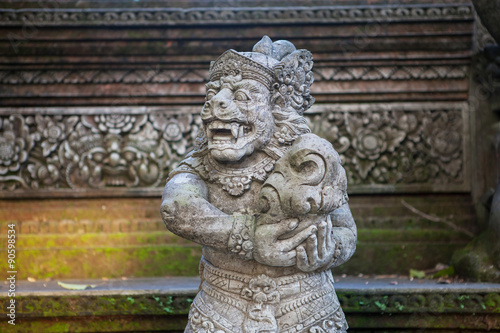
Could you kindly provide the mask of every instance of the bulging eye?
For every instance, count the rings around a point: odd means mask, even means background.
[[[212,90],[208,90],[210,91],[207,91],[206,96],[206,101],[208,101],[213,98],[216,94],[216,92]]]
[[[234,99],[237,101],[246,101],[250,100],[250,99],[247,94],[241,91],[236,91],[234,95]]]
[[[103,153],[99,152],[96,152],[92,154],[92,159],[97,162],[99,163],[103,161],[104,157],[105,157]]]

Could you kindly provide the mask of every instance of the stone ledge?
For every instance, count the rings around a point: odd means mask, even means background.
[[[143,332],[147,331],[182,332],[190,305],[198,289],[199,279],[194,277],[168,277],[164,278],[139,278],[124,280],[64,280],[65,283],[92,284],[98,286],[85,290],[68,290],[59,286],[56,281],[18,282],[16,293],[16,326],[9,325],[6,320],[0,321],[0,331],[19,332]],[[430,280],[382,279],[345,277],[336,279],[336,289],[351,328],[349,332],[411,332],[419,330],[447,332],[479,332],[483,331],[500,332],[500,284],[474,283],[462,283],[443,285]],[[8,287],[5,283],[0,289],[0,303],[4,312],[9,301],[7,294]]]

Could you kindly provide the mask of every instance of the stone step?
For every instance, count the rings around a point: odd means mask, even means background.
[[[11,223],[16,224],[16,261],[20,278],[101,278],[177,276],[196,276],[201,250],[199,245],[181,239],[166,230],[159,215],[160,198],[106,199],[14,200],[0,200],[0,244],[7,244],[7,226]],[[438,263],[448,264],[454,251],[463,248],[470,238],[442,223],[431,222],[413,213],[401,204],[402,199],[421,211],[447,219],[456,225],[474,231],[475,225],[469,195],[446,195],[398,196],[352,196],[349,201],[358,226],[358,238],[357,251],[351,260],[335,270],[339,274],[408,274],[409,269],[431,269]],[[6,270],[7,261],[0,261],[0,270]],[[0,251],[6,258],[6,247],[0,247]]]
[[[16,263],[20,278],[25,279],[29,277],[38,279],[53,278],[103,278],[173,276],[194,276],[198,274],[198,265],[201,255],[201,246],[177,237],[165,229],[161,231],[139,232],[36,234],[18,232],[16,240]],[[454,251],[465,246],[468,238],[456,232],[438,229],[414,230],[359,229],[357,249],[351,260],[335,269],[338,274],[408,274],[409,269],[431,269],[438,263],[448,264]],[[0,261],[0,270],[7,271],[8,261]],[[7,233],[0,237],[0,242],[7,244]],[[0,251],[7,258],[6,247]]]
[[[0,303],[4,314],[11,299],[15,300],[15,327],[8,323],[9,318],[4,316],[0,323],[0,332],[182,332],[186,323],[188,310],[198,289],[199,279],[194,277],[167,277],[163,278],[148,278],[96,280],[62,280],[66,283],[96,286],[85,290],[69,290],[59,286],[56,280],[30,282],[23,280],[16,282],[15,299],[8,296],[9,286],[6,281],[0,287]],[[336,290],[350,326],[349,332],[433,332],[500,332],[500,284],[482,283],[463,283],[439,284],[434,280],[412,280],[394,277],[366,278],[348,277],[336,277]]]

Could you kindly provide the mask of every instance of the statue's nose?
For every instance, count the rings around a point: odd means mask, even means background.
[[[202,117],[207,119],[211,117],[216,117],[220,119],[230,118],[234,116],[233,114],[235,110],[233,106],[231,91],[228,89],[223,89],[217,94],[208,101],[206,103],[203,111],[202,112]]]
[[[214,102],[218,105],[217,106],[223,109],[227,108],[228,106],[228,102],[225,100],[221,100]]]

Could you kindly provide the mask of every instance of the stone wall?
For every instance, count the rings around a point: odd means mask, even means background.
[[[358,254],[338,272],[356,273],[405,272],[410,268],[431,268],[438,262],[448,263],[452,252],[466,243],[468,237],[442,223],[434,222],[407,209],[400,200],[470,232],[477,232],[471,191],[474,138],[470,136],[470,122],[475,116],[469,110],[469,76],[473,51],[475,18],[473,7],[468,1],[351,1],[275,1],[199,1],[169,2],[169,9],[161,2],[108,2],[80,1],[0,3],[0,61],[0,189],[2,226],[11,221],[18,223],[26,257],[24,275],[67,277],[182,274],[187,272],[163,269],[148,272],[142,264],[123,271],[106,270],[106,264],[120,259],[118,248],[126,247],[131,254],[126,260],[140,263],[144,256],[155,258],[157,251],[195,262],[200,250],[191,244],[182,246],[189,249],[180,254],[178,239],[156,228],[161,220],[156,209],[166,176],[191,147],[199,127],[209,62],[229,48],[246,51],[265,34],[274,40],[286,39],[313,52],[315,80],[312,92],[317,101],[306,116],[314,132],[330,140],[341,155],[348,176],[351,205],[361,233]],[[35,269],[57,252],[70,263],[102,250],[115,253],[104,259],[102,270],[78,270],[70,264],[65,271],[49,265],[44,271]],[[153,229],[126,229],[146,216]],[[51,246],[41,240],[55,234],[58,241]],[[108,214],[103,207],[116,207],[115,214]],[[86,207],[64,215],[69,207]],[[161,266],[161,254],[151,264]],[[44,222],[62,232],[43,227]],[[88,235],[86,243],[75,240]],[[73,229],[64,229],[62,225],[74,225]],[[123,234],[135,235],[123,240]]]

